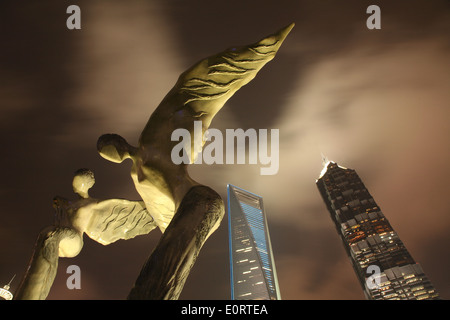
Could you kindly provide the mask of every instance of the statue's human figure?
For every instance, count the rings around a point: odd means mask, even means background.
[[[181,142],[172,141],[172,133],[177,129],[186,129],[191,135],[191,141],[185,141],[184,151],[188,154],[192,164],[201,150],[195,150],[195,146],[203,146],[206,140],[194,141],[194,121],[202,121],[202,135],[208,129],[214,117],[233,94],[243,86],[252,80],[260,69],[275,56],[283,41],[292,28],[292,24],[250,46],[231,48],[223,52],[200,61],[181,75],[175,85],[152,114],[139,138],[138,146],[132,146],[123,138],[116,134],[107,134],[100,137],[97,146],[101,156],[113,162],[120,163],[127,159],[132,159],[131,176],[137,190],[143,200],[148,211],[163,234],[157,246],[146,262],[129,295],[128,299],[177,299],[200,250],[207,238],[217,229],[224,215],[224,205],[220,196],[213,190],[193,180],[187,172],[187,164],[175,164],[171,158],[172,149]]]
[[[24,277],[14,297],[18,300],[41,300],[47,297],[56,275],[59,257],[65,257],[69,258],[77,256],[83,247],[83,237],[84,233],[94,240],[106,246],[120,239],[129,239],[139,235],[146,234],[156,227],[153,219],[148,213],[142,201],[132,201],[121,199],[114,199],[100,200],[89,196],[89,190],[94,185],[95,181],[93,172],[87,169],[81,169],[76,171],[72,182],[73,190],[78,196],[76,200],[69,200],[58,196],[53,199],[53,206],[55,210],[55,219],[53,225],[42,230],[37,239],[31,261]]]

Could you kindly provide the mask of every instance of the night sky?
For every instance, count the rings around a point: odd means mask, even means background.
[[[341,165],[356,170],[413,257],[418,262],[444,299],[450,299],[450,211],[448,206],[450,166],[450,89],[450,1],[312,1],[172,0],[168,1],[108,0],[72,1],[4,1],[0,2],[0,133],[2,182],[0,188],[0,286],[5,285],[15,273],[12,290],[16,289],[24,273],[39,231],[53,222],[52,198],[56,195],[75,199],[71,185],[73,174],[78,168],[89,168],[95,172],[96,184],[90,191],[91,197],[139,199],[129,174],[131,163],[114,164],[99,157],[96,148],[97,137],[105,133],[118,133],[134,145],[152,112],[174,84],[181,73],[199,60],[235,45],[251,44],[292,22],[296,24],[275,58],[263,68],[254,80],[236,93],[214,119],[211,127],[219,129],[280,129],[280,166],[277,175],[261,176],[260,165],[191,165],[190,170],[193,179],[213,188],[226,200],[226,185],[230,183],[264,197],[282,299],[364,299],[363,293],[315,183],[322,169],[321,153]],[[84,249],[76,258],[59,260],[58,273],[48,299],[125,299],[146,259],[154,248],[161,234],[158,229],[148,235],[103,246],[84,236]],[[218,231],[206,242],[179,299],[230,299],[227,221],[225,217]],[[81,30],[68,30],[66,7],[75,3],[81,7]],[[381,30],[368,30],[366,8],[373,3],[381,8]],[[66,268],[73,263],[81,268],[81,290],[68,290]]]

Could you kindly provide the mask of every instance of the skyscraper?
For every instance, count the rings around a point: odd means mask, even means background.
[[[232,290],[231,297],[232,300],[277,300],[281,299],[279,290],[277,277],[270,239],[263,203],[262,197],[256,195],[232,185],[228,185],[228,208],[229,230],[231,285]]]
[[[366,298],[376,300],[391,300],[395,299],[408,300],[439,299],[438,294],[418,263],[416,263],[365,186],[355,170],[345,168],[324,158],[324,167],[316,183],[349,256],[359,281],[363,288]]]

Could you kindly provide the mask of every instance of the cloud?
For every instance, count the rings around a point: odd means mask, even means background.
[[[178,76],[183,70],[176,47],[172,40],[171,29],[160,13],[160,6],[157,2],[145,4],[138,2],[132,2],[124,6],[117,2],[111,2],[106,6],[99,2],[91,4],[83,17],[85,27],[82,32],[83,36],[76,39],[73,58],[68,67],[75,78],[75,84],[68,99],[69,106],[76,114],[85,114],[86,124],[74,123],[66,128],[66,132],[79,132],[83,134],[98,134],[100,130],[124,135],[132,144],[136,144],[140,132],[155,109],[176,82]],[[83,130],[77,130],[80,125]]]

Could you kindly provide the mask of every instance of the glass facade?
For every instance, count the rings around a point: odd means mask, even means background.
[[[230,262],[231,278],[231,300],[279,300],[280,296],[270,240],[262,198],[254,194],[234,186],[228,184],[228,208],[229,230]]]
[[[344,168],[331,161],[326,161],[321,174],[316,183],[344,245],[367,298],[377,300],[391,300],[395,299],[406,300],[439,299],[438,294],[418,263],[416,263],[372,197],[355,170]]]

